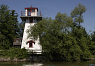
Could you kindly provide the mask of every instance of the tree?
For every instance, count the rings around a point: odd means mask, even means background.
[[[0,8],[0,34],[2,35],[3,39],[0,37],[1,41],[0,42],[0,46],[6,49],[8,49],[11,45],[12,47],[13,41],[13,40],[17,35],[18,24],[17,17],[17,13],[15,13],[15,10],[8,10],[9,7],[6,5],[1,5]]]
[[[36,24],[32,27],[30,28],[32,29],[28,30],[29,36],[28,35],[29,38],[34,37],[34,41],[35,40],[39,37],[38,36],[40,37],[40,42],[42,46],[42,48],[45,52],[45,56],[48,57],[45,59],[54,60],[63,60],[63,57],[64,53],[63,55],[64,50],[62,50],[65,38],[64,37],[68,34],[65,34],[69,31],[68,27],[69,29],[69,24],[70,26],[72,22],[72,18],[67,16],[67,14],[64,14],[58,13],[55,18],[55,20],[53,20],[50,18],[45,18]]]
[[[25,22],[21,22],[20,24],[19,22],[19,28],[18,37],[23,37],[23,33],[25,25]]]
[[[89,47],[91,43],[91,41],[90,37],[87,33],[85,29],[85,27],[84,29],[81,25],[80,30],[77,26],[74,31],[73,29],[71,32],[71,33],[74,39],[75,38],[77,42],[77,44],[80,48],[82,52],[81,52],[80,56],[82,57],[80,57],[81,59],[82,60],[87,60],[87,58],[89,58],[91,54],[89,50]]]
[[[80,2],[77,6],[78,7],[73,8],[75,9],[71,12],[71,17],[74,18],[74,22],[78,22],[79,27],[81,22],[82,24],[83,22],[83,15],[82,15],[85,11],[86,13],[86,8],[83,4],[82,6]]]
[[[80,2],[77,6],[78,7],[75,7],[73,11],[71,13],[71,17],[74,18],[73,25],[71,31],[72,36],[76,39],[77,43],[77,46],[78,44],[81,50],[82,51],[80,55],[81,57],[80,58],[81,60],[85,60],[90,57],[90,56],[92,52],[90,51],[91,49],[92,42],[89,35],[87,33],[85,29],[85,27],[84,29],[81,25],[80,27],[80,23],[83,23],[83,15],[82,14],[86,12],[86,8],[83,4],[82,6]],[[77,25],[78,25],[78,26],[77,27]]]
[[[93,54],[95,58],[95,30],[92,34],[91,32],[91,43],[89,45],[89,49],[92,54],[92,56]]]
[[[14,12],[17,12],[15,10],[11,10],[10,15],[11,13],[12,18],[10,18],[14,21],[12,21],[13,25],[13,29],[15,34],[13,34],[17,36],[16,37],[18,36],[19,29],[18,25],[19,27],[19,24],[17,20],[18,14]]]
[[[73,61],[88,60],[86,59],[90,58],[91,54],[91,50],[90,52],[92,45],[91,47],[92,43],[90,37],[87,33],[84,27],[80,26],[80,22],[81,24],[83,21],[82,15],[85,11],[85,7],[83,5],[79,4],[78,7],[74,7],[76,8],[72,11],[71,15],[72,17],[70,17],[66,14],[57,13],[57,14],[54,20],[53,20],[50,18],[45,18],[43,19],[28,30],[27,33],[29,34],[28,37],[28,38],[32,38],[30,37],[35,38],[32,40],[36,40],[39,36],[40,38],[40,44],[42,45],[42,49],[43,49],[45,53],[44,52],[46,60],[52,60],[57,61],[62,60],[69,61]],[[74,22],[78,22],[79,24],[78,24]],[[73,20],[72,16],[73,18],[74,16],[74,20]],[[94,52],[93,50],[92,54]]]

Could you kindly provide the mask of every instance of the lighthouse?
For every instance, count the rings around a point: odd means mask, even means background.
[[[42,50],[42,46],[40,44],[39,37],[37,40],[33,40],[32,36],[31,39],[26,37],[28,36],[27,30],[30,29],[31,26],[35,26],[33,25],[35,24],[39,21],[42,20],[41,12],[40,10],[39,12],[37,7],[31,7],[33,6],[25,8],[25,11],[21,11],[21,16],[20,17],[23,23],[24,21],[25,23],[25,25],[23,35],[21,47],[22,48],[28,49],[30,51],[37,52],[41,52]]]

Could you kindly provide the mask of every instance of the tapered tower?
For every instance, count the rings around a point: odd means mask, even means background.
[[[22,41],[21,48],[23,48],[31,50],[35,52],[41,52],[42,50],[42,46],[40,45],[39,38],[38,39],[34,41],[34,40],[28,38],[27,40],[28,33],[26,32],[30,27],[31,26],[32,26],[38,22],[38,21],[42,20],[41,12],[40,10],[39,12],[37,7],[31,7],[33,6],[25,8],[25,11],[21,11],[21,16],[20,17],[22,20],[22,22],[25,22],[24,32],[23,33],[23,37]]]

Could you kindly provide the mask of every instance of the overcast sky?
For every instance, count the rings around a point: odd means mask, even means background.
[[[93,31],[91,32],[95,31],[95,27],[94,29],[95,25],[95,0],[0,0],[0,5],[1,5],[3,4],[8,5],[9,9],[14,10],[18,13],[19,17],[18,15],[18,21],[21,22],[20,15],[21,17],[21,11],[24,11],[24,8],[27,7],[31,7],[31,5],[34,7],[38,7],[39,11],[41,11],[42,15],[42,17],[51,17],[53,20],[58,12],[64,13],[67,13],[69,16],[71,12],[74,8],[74,7],[80,3],[85,6],[86,6],[87,10],[83,15],[84,21],[83,25],[82,23],[81,25],[85,27],[88,33],[89,33],[89,30]]]

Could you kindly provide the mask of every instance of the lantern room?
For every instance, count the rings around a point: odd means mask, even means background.
[[[37,7],[31,7],[33,6],[25,8],[25,11],[21,11],[21,15],[20,18],[21,18],[23,22],[28,23],[35,23],[40,20],[42,20],[41,12],[40,10],[39,12]]]
[[[41,16],[41,12],[40,10],[39,12],[37,7],[31,7],[33,6],[26,8],[25,7],[25,11],[21,11],[21,16]]]

